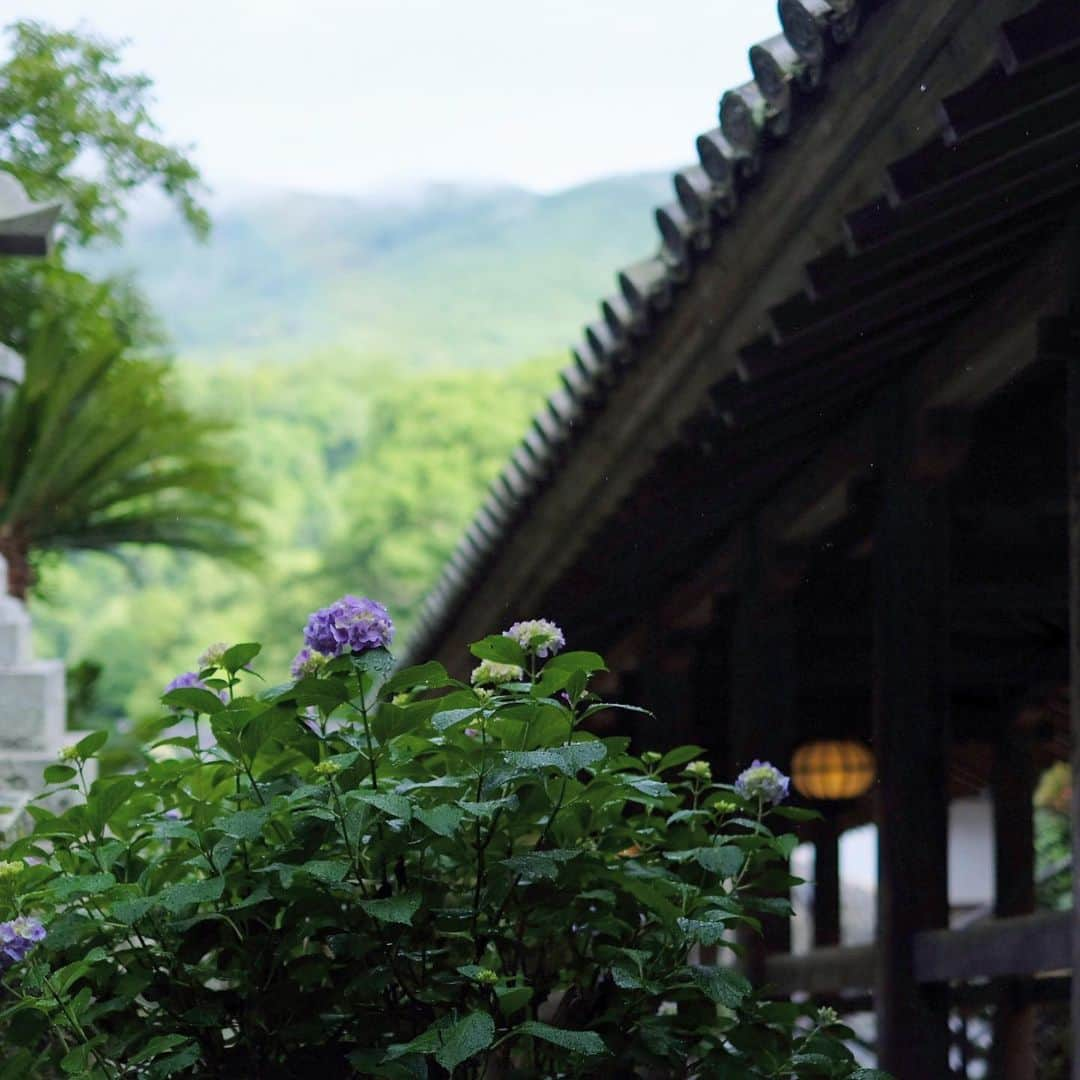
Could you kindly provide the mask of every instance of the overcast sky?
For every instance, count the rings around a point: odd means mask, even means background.
[[[128,64],[156,81],[157,113],[169,139],[195,145],[195,156],[213,187],[254,184],[329,192],[355,192],[433,180],[510,182],[538,190],[552,190],[611,173],[678,166],[693,158],[693,136],[713,125],[720,92],[749,78],[747,47],[778,30],[774,0],[304,0],[186,0],[167,4],[144,0],[34,0],[25,13],[65,28],[82,23],[108,36],[129,39]]]

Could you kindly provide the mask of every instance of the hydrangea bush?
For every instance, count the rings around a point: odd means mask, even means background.
[[[633,756],[626,737],[597,738],[589,724],[607,706],[589,687],[604,662],[592,652],[565,652],[562,631],[543,620],[522,623],[471,646],[479,666],[472,682],[457,681],[437,662],[395,671],[389,651],[393,625],[381,604],[349,597],[311,616],[290,682],[267,687],[251,669],[258,645],[213,646],[203,669],[167,690],[160,738],[138,770],[85,783],[86,766],[106,740],[91,733],[46,773],[51,790],[75,788],[82,799],[60,814],[35,806],[31,831],[0,854],[0,1076],[165,1077],[591,1077],[840,1078],[866,1080],[882,1075],[856,1066],[834,1014],[759,995],[734,966],[736,928],[757,931],[761,915],[787,913],[788,859],[796,839],[769,824],[804,815],[781,804],[787,778],[759,761],[733,785],[715,782],[697,747]],[[194,720],[194,734],[175,734],[179,712]],[[701,950],[716,947],[720,963],[703,963]]]

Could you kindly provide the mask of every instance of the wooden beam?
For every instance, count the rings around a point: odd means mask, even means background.
[[[919,982],[940,982],[1012,976],[1031,976],[1068,969],[1074,941],[1072,911],[1040,913],[1008,919],[991,920],[960,930],[940,930],[918,933],[915,942],[915,970]]]
[[[782,954],[767,957],[765,972],[766,985],[776,993],[786,996],[797,993],[807,993],[815,996],[850,991],[864,990],[873,986],[876,966],[876,949],[874,945],[815,948],[803,955]]]
[[[880,1067],[900,1077],[945,1077],[948,1069],[948,987],[920,985],[915,972],[914,939],[919,932],[948,925],[947,853],[948,637],[947,596],[948,575],[946,502],[942,490],[929,488],[914,475],[915,447],[911,384],[904,382],[882,393],[879,417],[879,457],[883,474],[883,497],[874,542],[874,748],[879,764],[876,816],[878,828],[878,962],[875,988]]]
[[[916,979],[921,983],[961,982],[1000,977],[1044,977],[1067,969],[1072,941],[1072,912],[1043,912],[1009,919],[991,920],[960,930],[942,929],[920,932],[914,938]],[[767,957],[766,982],[773,991],[786,996],[801,992],[816,995],[862,990],[874,984],[878,947],[871,945],[818,948],[801,955],[783,954]]]

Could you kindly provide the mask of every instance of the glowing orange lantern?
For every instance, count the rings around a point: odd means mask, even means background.
[[[876,765],[873,753],[865,744],[854,740],[817,740],[801,746],[795,753],[792,760],[792,778],[795,788],[807,798],[826,801],[852,799],[866,793],[875,781]]]

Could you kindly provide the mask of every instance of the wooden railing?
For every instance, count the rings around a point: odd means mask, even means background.
[[[1031,976],[1070,970],[1074,912],[1049,912],[987,921],[958,930],[944,929],[916,934],[914,964],[918,982],[929,983],[972,980],[981,978]],[[873,989],[876,971],[876,947],[872,945],[826,947],[800,955],[771,955],[766,962],[766,983],[782,996],[802,992],[818,996]]]

